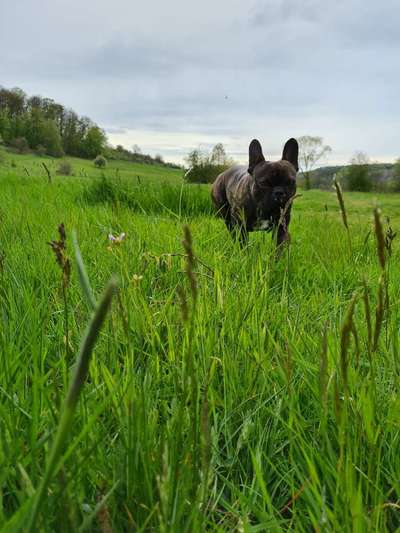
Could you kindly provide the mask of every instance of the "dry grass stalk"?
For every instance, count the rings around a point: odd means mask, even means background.
[[[397,236],[397,232],[394,232],[392,227],[390,225],[390,219],[391,218],[387,217],[388,228],[385,233],[385,247],[390,257],[392,254],[392,246],[394,238]]]
[[[63,223],[61,223],[58,228],[60,238],[58,241],[54,240],[47,243],[51,246],[51,247],[55,255],[57,262],[61,269],[62,273],[63,285],[63,289],[69,286],[71,271],[71,265],[70,260],[66,253],[66,236],[65,227]]]
[[[344,202],[343,192],[340,183],[336,180],[336,176],[335,176],[333,181],[333,185],[335,189],[339,204],[342,217],[343,223],[348,232],[349,232],[349,228],[348,224],[347,215]]]
[[[385,240],[382,226],[381,217],[381,213],[380,209],[376,207],[374,210],[374,226],[377,244],[377,253],[380,265],[383,271],[385,268]]]

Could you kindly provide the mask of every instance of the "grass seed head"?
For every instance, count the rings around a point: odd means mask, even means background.
[[[65,227],[63,223],[61,223],[58,228],[59,236],[59,241],[55,240],[48,242],[52,249],[55,255],[57,263],[60,267],[62,272],[63,286],[65,288],[69,286],[70,281],[71,269],[71,265],[70,260],[66,253],[66,234]]]
[[[385,241],[384,236],[381,219],[381,213],[380,209],[376,207],[374,210],[374,225],[377,244],[377,253],[380,265],[383,271],[385,268]]]

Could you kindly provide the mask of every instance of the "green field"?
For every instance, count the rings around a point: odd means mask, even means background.
[[[383,232],[400,230],[400,195],[345,194],[350,232],[346,232],[334,192],[302,191],[293,208],[291,246],[276,262],[270,235],[251,234],[249,246],[243,251],[230,239],[222,221],[212,216],[208,186],[181,185],[181,171],[126,163],[109,164],[102,177],[90,162],[74,161],[75,176],[55,177],[50,185],[38,158],[16,156],[13,168],[8,155],[0,166],[0,531],[68,531],[284,531],[393,532],[400,528],[400,367],[398,335],[400,323],[399,237],[394,238],[383,269],[379,262],[373,218],[374,205],[381,207]],[[118,276],[119,289],[105,318],[76,407],[71,399],[64,403],[85,331],[92,314],[87,284],[80,282],[72,238],[75,231],[94,296],[98,301],[111,275]],[[48,241],[58,239],[58,224],[64,223],[72,276],[64,278]],[[190,247],[182,245],[184,226],[190,227],[195,260],[189,261]],[[108,234],[127,233],[120,245],[109,242]]]
[[[53,177],[57,175],[57,170],[62,161],[66,161],[70,163],[72,168],[72,177],[94,178],[104,176],[115,178],[128,179],[138,183],[144,180],[145,183],[162,182],[176,183],[182,180],[183,171],[179,169],[175,169],[160,165],[145,165],[138,163],[134,163],[127,161],[118,161],[110,160],[104,169],[99,169],[95,167],[92,161],[88,160],[71,157],[67,157],[63,160],[59,159],[46,156],[42,157],[30,154],[23,155],[10,153],[0,148],[0,163],[3,176],[12,175],[17,175],[26,177],[33,176],[40,177],[46,181],[48,178],[43,163],[47,166]]]

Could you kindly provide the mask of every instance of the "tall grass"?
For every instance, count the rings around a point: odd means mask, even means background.
[[[55,179],[51,186],[43,181],[2,180],[0,211],[0,492],[0,527],[11,532],[20,529],[47,474],[75,359],[97,295],[114,271],[120,279],[120,289],[92,354],[90,373],[76,405],[71,425],[37,513],[37,523],[43,531],[128,531],[395,531],[400,527],[399,510],[400,491],[399,360],[398,336],[400,285],[398,242],[393,241],[390,255],[384,249],[384,268],[378,253],[372,197],[347,194],[344,199],[352,245],[351,251],[334,194],[306,192],[293,207],[291,252],[275,262],[275,251],[269,235],[252,235],[245,251],[229,238],[223,223],[205,212],[207,190],[189,187],[187,212],[169,189],[126,188],[126,195],[140,197],[140,209],[116,199],[82,196],[85,185]],[[68,236],[75,228],[81,249],[76,257],[87,266],[87,276],[73,262],[67,300],[63,296],[59,269],[48,243],[62,221]],[[383,215],[389,214],[395,231],[400,223],[392,198],[378,198]],[[124,231],[127,237],[118,244],[108,241],[107,234]],[[74,257],[71,241],[67,237],[65,254]],[[89,278],[93,287],[82,292],[80,283]],[[65,304],[68,308],[68,340],[65,329]],[[152,203],[162,198],[162,211]],[[385,218],[378,215],[385,236]]]
[[[159,184],[140,184],[120,179],[103,178],[97,180],[93,180],[88,184],[83,193],[83,201],[90,204],[102,203],[108,205],[115,205],[129,208],[132,211],[148,215],[156,214],[169,215],[177,217],[185,216],[189,217],[212,214],[214,210],[211,204],[209,188],[206,186],[190,184],[171,184],[166,182]]]

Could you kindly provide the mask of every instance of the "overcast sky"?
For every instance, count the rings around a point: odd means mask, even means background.
[[[268,158],[278,157],[286,138],[307,134],[321,136],[334,149],[327,163],[347,162],[355,151],[365,151],[372,160],[390,161],[400,155],[400,0],[338,0],[327,2],[312,0],[203,0],[195,2],[188,0],[0,0],[0,86],[20,87],[28,93],[50,97],[93,119],[106,130],[110,141],[130,147],[136,142],[144,152],[160,153],[168,160],[180,160],[191,149],[200,145],[206,149],[220,140],[237,160],[245,160],[249,141],[254,137],[260,138]]]

